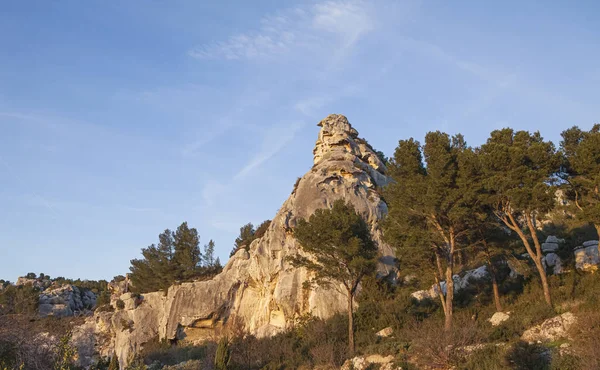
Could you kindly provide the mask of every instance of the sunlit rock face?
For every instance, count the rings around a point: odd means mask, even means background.
[[[346,308],[345,296],[333,288],[306,288],[302,284],[310,278],[306,269],[292,267],[285,257],[302,252],[291,233],[299,218],[307,218],[320,208],[330,208],[336,200],[343,199],[351,203],[370,226],[372,235],[380,251],[379,274],[394,272],[394,252],[383,241],[378,222],[388,210],[377,189],[391,181],[386,175],[385,165],[368,144],[360,138],[345,116],[335,114],[327,117],[317,125],[321,127],[314,151],[314,166],[296,183],[290,196],[281,207],[263,237],[252,242],[248,251],[241,249],[229,260],[222,272],[211,280],[185,283],[170,287],[166,293],[151,293],[143,296],[142,303],[133,308],[128,304],[125,310],[117,311],[113,320],[113,347],[120,359],[126,359],[146,342],[157,336],[161,339],[195,342],[213,338],[234,325],[256,336],[270,336],[293,326],[299,317],[309,313],[317,317],[326,318]],[[126,322],[130,324],[125,328],[120,327]]]

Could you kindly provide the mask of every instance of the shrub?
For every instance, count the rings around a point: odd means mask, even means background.
[[[117,299],[116,304],[117,309],[122,310],[125,308],[125,304],[123,300],[119,299]]]
[[[551,354],[548,348],[539,344],[530,344],[526,342],[519,341],[509,350],[506,356],[506,360],[511,368],[518,370],[549,370],[550,368]]]
[[[443,332],[443,326],[442,318],[431,319],[423,322],[413,322],[408,325],[412,338],[410,338],[412,344],[410,349],[413,354],[417,355],[421,365],[443,368],[449,368],[459,366],[465,363],[473,349],[482,342],[483,339],[477,327],[476,323],[468,318],[462,317],[455,314],[454,323],[450,332]]]
[[[229,341],[227,337],[223,337],[219,342],[218,346],[216,350],[215,359],[215,370],[227,370],[230,364],[230,356]]]

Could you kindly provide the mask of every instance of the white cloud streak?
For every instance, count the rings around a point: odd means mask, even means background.
[[[339,0],[322,2],[309,7],[297,7],[283,11],[271,16],[263,17],[260,28],[230,36],[226,41],[219,41],[198,46],[188,52],[189,56],[199,59],[251,60],[269,58],[289,53],[294,50],[305,50],[327,44],[336,43],[342,50],[351,47],[360,37],[373,29],[374,22],[371,18],[368,3],[364,1],[345,1]]]
[[[269,129],[269,133],[264,138],[261,148],[234,177],[234,180],[238,180],[243,178],[249,174],[253,170],[261,165],[273,157],[291,141],[292,141],[297,133],[305,124],[299,122],[295,122],[284,126],[276,126]]]

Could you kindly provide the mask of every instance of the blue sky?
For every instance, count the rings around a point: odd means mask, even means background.
[[[557,142],[561,131],[575,124],[587,129],[600,120],[600,28],[597,23],[600,5],[597,1],[558,2],[510,1],[274,1],[37,1],[1,2],[0,11],[0,278],[13,280],[30,271],[70,277],[108,279],[128,271],[129,260],[138,257],[140,249],[156,241],[159,233],[186,221],[199,230],[203,244],[214,238],[221,261],[226,260],[240,226],[250,221],[256,224],[273,216],[291,191],[295,179],[310,169],[318,121],[329,113],[344,113],[362,136],[389,156],[401,138],[415,137],[421,141],[427,131],[462,132],[472,146],[482,143],[490,130],[506,126],[536,131]]]

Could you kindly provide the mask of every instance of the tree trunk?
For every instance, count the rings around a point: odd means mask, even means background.
[[[452,262],[449,262],[449,266],[446,269],[446,293],[445,316],[445,323],[444,327],[445,331],[449,331],[452,327],[453,305],[453,297],[454,291],[453,276]]]
[[[490,260],[488,265],[489,267],[492,284],[494,300],[497,313],[498,312],[502,312],[503,310],[500,300],[500,296],[499,291],[496,275],[496,271],[494,266],[493,265]]]
[[[594,224],[597,234],[597,239],[599,240],[598,249],[599,257],[600,255],[600,224]]]
[[[437,275],[436,273],[435,275],[435,279],[438,290],[438,296],[440,299],[441,303],[444,313],[446,313],[446,306],[444,294],[441,286],[440,280]]]
[[[435,273],[435,281],[437,285],[438,289],[438,295],[440,299],[442,307],[444,311],[444,315],[446,312],[446,307],[444,293],[443,293],[441,285],[440,280],[443,276],[443,271],[440,257],[438,251],[435,251],[436,265],[437,269],[437,273]]]
[[[503,312],[502,306],[500,300],[499,290],[497,281],[497,277],[495,265],[493,264],[487,243],[485,239],[483,239],[483,243],[487,262],[492,284],[493,292],[495,306],[497,312]]]
[[[540,276],[544,294],[544,297],[547,304],[552,307],[552,301],[548,283],[546,271],[542,263],[542,252],[541,245],[537,236],[536,230],[532,220],[531,214],[526,214],[525,218],[535,246],[536,250],[534,261]]]
[[[348,334],[349,342],[348,340],[349,351],[349,355],[352,356],[354,355],[354,339],[353,316],[353,296],[349,290],[348,292]]]

